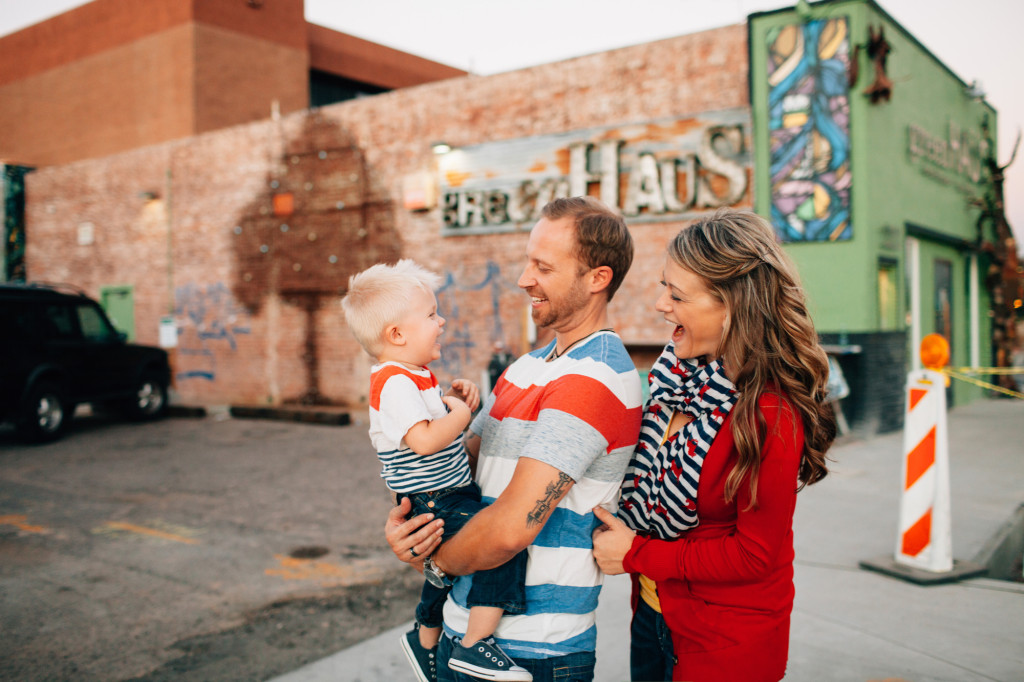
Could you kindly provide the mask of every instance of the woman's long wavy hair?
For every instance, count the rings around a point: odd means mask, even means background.
[[[828,474],[825,454],[836,435],[835,417],[830,404],[825,401],[828,364],[806,306],[805,297],[794,265],[778,244],[773,230],[763,218],[749,211],[723,209],[681,230],[669,245],[667,254],[679,265],[701,277],[712,294],[725,303],[728,316],[719,355],[739,394],[732,412],[732,431],[739,455],[737,464],[726,480],[726,500],[733,500],[741,482],[749,475],[751,506],[756,506],[758,478],[762,448],[768,428],[757,402],[764,392],[777,392],[794,408],[803,422],[805,440],[799,468],[799,488],[819,481]]]

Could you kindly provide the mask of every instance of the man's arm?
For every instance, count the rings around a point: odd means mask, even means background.
[[[511,481],[495,502],[479,512],[452,538],[446,541],[434,554],[434,562],[449,575],[463,575],[501,565],[531,544],[541,530],[555,508],[575,483],[569,476],[550,465],[527,457],[520,457]]]
[[[464,447],[467,454],[470,468],[474,479],[476,478],[478,458],[482,440],[479,436],[469,431],[464,438]]]

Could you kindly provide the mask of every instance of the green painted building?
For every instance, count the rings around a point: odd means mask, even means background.
[[[976,247],[978,211],[971,202],[984,194],[985,175],[982,161],[989,143],[983,126],[996,131],[996,112],[973,87],[962,80],[871,0],[828,0],[749,16],[751,106],[754,125],[756,211],[770,217],[786,249],[799,267],[822,340],[839,361],[852,390],[842,407],[854,429],[889,431],[902,425],[903,388],[908,370],[919,367],[918,350],[922,336],[938,331],[950,341],[952,366],[988,366],[991,356],[989,301],[981,278],[987,263]],[[977,387],[955,381],[947,394],[954,405],[978,399],[983,393]]]

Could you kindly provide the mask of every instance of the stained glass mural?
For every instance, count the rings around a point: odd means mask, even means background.
[[[0,164],[0,227],[0,237],[3,241],[0,245],[0,282],[9,281],[22,282],[26,281],[25,250],[25,175],[33,169],[23,166]]]
[[[850,51],[847,17],[840,17],[775,28],[767,35],[771,204],[772,222],[782,241],[819,241],[849,239],[853,236],[850,221],[850,193],[851,189],[848,78]]]

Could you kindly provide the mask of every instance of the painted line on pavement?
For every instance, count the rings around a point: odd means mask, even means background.
[[[8,525],[13,526],[24,532],[41,534],[48,532],[49,529],[43,526],[32,525],[27,523],[28,517],[25,515],[4,515],[0,517],[0,525]]]
[[[113,521],[109,521],[104,524],[106,528],[114,530],[120,530],[142,535],[188,544],[199,544],[198,540],[181,535],[139,525],[123,522]]]

